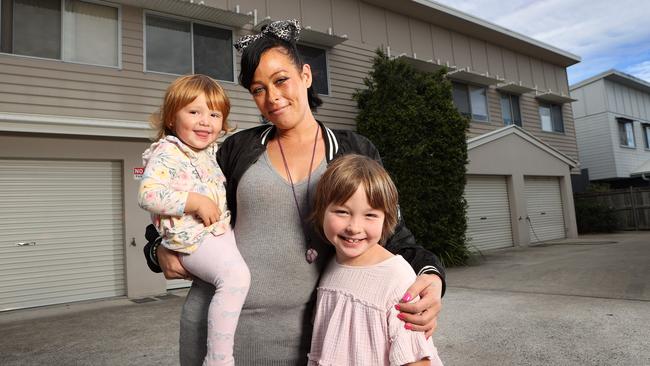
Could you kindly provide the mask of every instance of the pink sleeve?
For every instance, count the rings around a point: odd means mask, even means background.
[[[404,322],[397,318],[398,311],[392,306],[388,313],[388,326],[390,341],[390,348],[389,355],[390,365],[404,365],[412,362],[416,362],[426,358],[431,358],[434,354],[434,349],[432,339],[426,340],[424,332],[417,332],[408,330],[404,328]]]

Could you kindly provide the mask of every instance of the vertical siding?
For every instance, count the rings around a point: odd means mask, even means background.
[[[360,5],[361,34],[363,42],[376,46],[383,45],[387,45],[387,37],[385,13],[383,9],[361,2]]]
[[[418,59],[427,60],[434,60],[433,45],[429,24],[415,19],[410,19],[409,23],[412,40],[413,52]]]
[[[516,55],[513,51],[506,49],[502,49],[501,52],[503,60],[504,74],[506,79],[510,81],[514,81],[516,82],[522,80],[518,71],[518,64]]]
[[[431,34],[433,43],[434,57],[439,60],[442,64],[446,64],[455,65],[450,31],[446,29],[436,26],[432,24],[430,28],[431,28]]]
[[[616,176],[616,168],[612,146],[612,137],[607,113],[603,112],[596,114],[591,114],[576,118],[575,123],[577,143],[579,150],[581,168],[585,168],[589,169],[589,178],[593,180],[612,178]]]
[[[301,19],[301,13],[300,0],[284,0],[280,1],[269,1],[268,10],[268,14],[271,18],[275,20],[282,19]]]
[[[608,119],[610,130],[615,162],[616,164],[616,177],[621,178],[629,178],[631,173],[642,164],[650,159],[650,150],[645,149],[643,138],[642,124],[635,120],[634,124],[635,148],[622,147],[619,142],[619,138],[618,123],[615,117],[620,117],[620,115],[613,113],[608,113]]]
[[[540,60],[531,57],[530,62],[532,74],[533,85],[536,85],[539,90],[547,91],[550,87],[547,87],[545,78],[544,78],[542,62]]]
[[[650,110],[650,93],[645,93],[627,86],[607,80],[603,80],[608,102],[608,110],[620,116],[624,116],[631,119],[646,122],[650,122],[650,119],[648,115],[648,110]]]
[[[238,4],[240,12],[245,14],[257,10],[258,14],[258,18],[261,20],[267,16],[269,16],[269,12],[266,0],[229,0],[227,6],[221,6],[217,5],[216,7],[224,9],[234,10]]]
[[[535,87],[535,85],[532,73],[530,59],[529,57],[521,54],[516,54],[517,70],[518,70],[519,78],[524,85],[531,87]]]
[[[361,31],[360,8],[360,4],[354,0],[332,0],[332,14],[333,30],[335,34],[343,35],[347,35],[349,39],[358,41],[362,39]]]
[[[411,37],[408,17],[393,13],[387,11],[386,17],[388,40],[388,44],[391,48],[391,53],[394,55],[406,54],[412,56]]]
[[[471,64],[473,70],[481,73],[485,73],[489,71],[487,51],[485,42],[477,39],[470,38]]]
[[[499,47],[489,43],[487,43],[486,47],[487,51],[487,55],[488,69],[491,75],[494,75],[500,77],[505,77],[504,65],[504,61],[502,57],[501,49]],[[515,77],[509,80],[519,80]]]
[[[305,9],[302,13],[302,20],[303,26],[309,26],[313,29],[328,33],[328,29],[333,28],[332,19],[332,8],[329,0],[301,0],[301,8]]]
[[[462,34],[452,31],[450,31],[452,43],[452,50],[454,59],[454,63],[457,67],[462,68],[467,67],[472,65],[470,46],[469,38]]]
[[[601,79],[571,91],[571,96],[575,99],[579,100],[573,103],[574,109],[574,115],[576,118],[600,113],[606,111],[607,103],[605,96],[604,81]]]

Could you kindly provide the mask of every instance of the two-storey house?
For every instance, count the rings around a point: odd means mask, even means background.
[[[588,170],[588,176],[591,181],[607,183],[613,188],[624,188],[634,186],[648,186],[650,178],[650,83],[616,70],[609,70],[570,86],[571,96],[577,100],[573,104],[577,142],[581,159],[581,167]]]
[[[0,310],[115,296],[140,297],[164,292],[166,288],[180,285],[178,281],[167,281],[147,269],[142,258],[143,230],[150,218],[135,202],[142,165],[141,154],[152,136],[147,119],[159,107],[165,88],[180,74],[205,73],[219,80],[230,95],[233,106],[230,119],[240,130],[258,124],[261,118],[248,92],[236,84],[238,57],[232,46],[233,40],[257,30],[271,20],[298,18],[305,28],[301,36],[301,51],[314,70],[316,87],[325,103],[316,116],[332,128],[354,129],[357,110],[352,96],[371,68],[374,51],[379,47],[427,71],[448,65],[458,110],[471,117],[467,195],[470,245],[480,249],[524,245],[537,241],[576,235],[570,180],[571,169],[576,168],[577,150],[565,68],[579,61],[577,56],[455,10],[424,0],[61,0],[0,0],[0,230],[3,234],[0,243]]]

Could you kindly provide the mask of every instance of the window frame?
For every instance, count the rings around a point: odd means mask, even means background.
[[[191,18],[182,16],[169,14],[151,10],[144,9],[142,16],[143,34],[143,45],[142,49],[143,65],[143,72],[145,73],[174,76],[177,77],[183,74],[178,74],[160,71],[150,70],[147,69],[147,23],[146,21],[149,14],[162,18],[166,18],[172,20],[190,22],[190,48],[192,53],[191,58],[191,73],[195,73],[195,63],[194,59],[195,55],[194,48],[194,23],[199,24],[204,26],[231,31],[231,44],[232,56],[231,60],[232,66],[232,80],[215,79],[221,83],[226,83],[237,84],[236,71],[236,56],[234,48],[235,34],[235,28],[217,23],[215,23],[199,20],[195,20]]]
[[[636,149],[636,134],[634,130],[634,120],[626,118],[620,117],[616,117],[617,126],[617,130],[619,135],[619,146],[623,148],[632,149]],[[628,137],[627,134],[627,130],[625,126],[629,124],[630,125],[630,129],[632,133],[632,143],[633,144],[629,145],[629,140],[625,145],[621,143],[621,127],[622,125],[625,132],[626,141]]]
[[[122,35],[122,4],[99,0],[78,0],[78,1],[111,7],[117,9],[117,65],[111,65],[88,63],[79,61],[65,60],[64,57],[64,34],[63,30],[65,6],[65,0],[59,0],[61,9],[61,28],[60,51],[60,58],[52,58],[4,52],[0,48],[0,55],[8,55],[12,56],[38,60],[45,60],[61,62],[72,64],[93,66],[110,68],[114,69],[121,70],[123,65],[122,50],[123,52]],[[0,38],[3,37],[2,32],[3,27],[2,20],[3,18],[0,11]],[[13,12],[11,15],[12,21],[11,41],[13,45],[14,36],[13,31]],[[14,0],[0,0],[0,10],[1,12],[1,4],[7,1],[13,2]],[[13,4],[11,9],[13,10]]]
[[[330,73],[330,67],[329,69],[330,64],[328,48],[326,47],[310,43],[302,42],[299,41],[297,44],[298,47],[303,46],[316,49],[322,50],[325,54],[325,64],[326,80],[327,84],[328,92],[327,94],[317,93],[318,95],[323,96],[328,96],[328,97],[332,95],[332,91]],[[301,53],[300,57],[303,58]],[[299,53],[301,51],[298,49]],[[303,59],[303,63],[305,60]],[[312,77],[313,79],[313,72]]]
[[[500,95],[500,100],[499,100],[501,107],[502,120],[505,126],[514,125],[518,126],[523,128],[523,120],[521,112],[521,105],[520,101],[522,96],[515,94],[511,93],[501,92]],[[514,115],[514,110],[512,101],[513,97],[517,97],[517,106],[519,118],[519,121],[515,121],[513,117],[513,123],[507,125],[503,113],[503,99],[504,97],[508,99],[508,102],[511,116],[515,116]]]
[[[547,103],[539,103],[538,108],[538,115],[540,119],[540,127],[541,131],[547,133],[559,134],[566,135],[565,129],[563,108],[563,104]],[[551,121],[551,131],[544,129],[543,124],[541,112],[541,108],[548,108],[549,110]],[[555,124],[553,118],[553,107],[557,106],[560,112],[561,131],[554,130]]]
[[[644,140],[645,150],[650,150],[650,124],[646,123],[641,123],[643,135],[644,135]]]
[[[467,83],[458,81],[452,81],[452,100],[458,112],[465,116],[469,118],[471,122],[484,123],[490,123],[490,113],[488,93],[488,87],[480,85]],[[485,110],[486,110],[485,120],[473,118],[475,117],[470,90],[470,87],[481,89],[484,91]],[[463,86],[469,107],[469,115],[460,111],[453,97],[453,90],[454,84]]]

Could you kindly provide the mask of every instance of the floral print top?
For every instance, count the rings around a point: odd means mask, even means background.
[[[211,234],[217,236],[226,232],[230,224],[230,213],[227,208],[226,199],[225,178],[215,159],[217,147],[216,142],[201,151],[194,151],[175,136],[166,136],[151,145],[143,154],[143,163],[145,167],[138,193],[138,204],[152,214],[152,221],[163,238],[161,244],[171,250],[189,254],[196,250],[206,235]],[[207,196],[215,202],[221,211],[220,220],[206,228],[201,219],[184,213],[185,205],[190,191]]]

